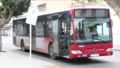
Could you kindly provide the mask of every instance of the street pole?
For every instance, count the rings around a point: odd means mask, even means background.
[[[32,34],[31,36],[32,32],[32,25],[30,23],[30,32],[29,30],[30,38],[30,43],[29,41],[30,45],[29,56],[29,57],[31,61],[32,55]],[[33,7],[33,0],[31,0],[31,7]]]
[[[31,8],[30,6],[29,9],[27,16],[26,23],[30,24],[29,25],[29,30],[30,28],[29,33],[29,57],[31,61],[32,55],[32,25],[36,25],[37,18],[39,13],[39,10],[33,8],[31,4]],[[33,3],[32,4],[33,0],[31,0],[31,1],[32,5]]]
[[[32,26],[31,28],[32,25],[30,23],[30,33],[29,31],[30,37],[30,46],[29,55],[30,61],[32,56],[31,54],[32,52],[32,44],[31,46],[32,42],[31,39],[32,41],[32,35],[31,37],[32,30],[31,32],[32,28],[31,30]]]

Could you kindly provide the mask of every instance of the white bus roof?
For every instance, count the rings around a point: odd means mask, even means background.
[[[67,11],[71,8],[60,8],[60,9],[48,10],[49,11],[39,12],[38,16],[40,16],[50,14],[61,12]],[[27,18],[27,13],[24,14],[17,17],[14,17],[13,20],[14,20],[20,19]]]
[[[69,11],[70,8],[59,8],[61,9],[56,9],[43,12],[39,12],[38,16],[39,14],[39,16],[44,15],[55,13],[67,11]]]
[[[39,12],[38,16],[40,16],[50,14],[62,12],[67,11],[71,10],[70,9],[83,8],[83,6],[81,5],[79,6],[78,6],[67,8],[62,8],[50,10],[42,12]],[[27,13],[24,14],[14,18],[12,19],[15,20],[20,19],[27,18]],[[84,5],[86,6],[85,8],[89,8],[91,7],[86,7],[89,6],[97,5],[96,6],[98,5],[99,7],[100,5],[103,6],[107,6],[109,5],[101,4],[88,4]],[[91,8],[95,8],[96,7],[92,7]]]

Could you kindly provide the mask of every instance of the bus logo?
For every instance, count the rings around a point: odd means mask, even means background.
[[[95,47],[93,50],[93,52],[96,52],[97,51]]]

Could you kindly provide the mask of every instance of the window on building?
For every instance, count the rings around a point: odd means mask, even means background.
[[[42,12],[42,11],[46,11],[46,4],[42,4],[44,5],[39,5],[39,11]]]

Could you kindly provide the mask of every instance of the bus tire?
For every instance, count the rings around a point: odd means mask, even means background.
[[[57,57],[53,55],[53,48],[52,43],[49,48],[49,53],[51,58],[55,60],[56,58],[57,60]]]
[[[21,40],[21,50],[25,52],[26,50],[24,44],[23,40],[22,42]]]

